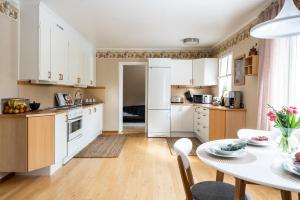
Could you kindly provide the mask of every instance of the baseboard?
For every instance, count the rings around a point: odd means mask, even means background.
[[[171,132],[171,137],[183,137],[192,138],[196,137],[196,134],[192,132]]]
[[[119,131],[115,130],[111,131],[102,131],[102,135],[115,135],[119,134]]]
[[[13,172],[11,173],[9,173],[3,176],[0,180],[0,184],[13,177],[14,175],[15,177],[15,173]]]

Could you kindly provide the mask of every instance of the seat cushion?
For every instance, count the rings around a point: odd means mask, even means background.
[[[191,190],[193,195],[193,198],[196,200],[232,200],[234,199],[234,195],[235,187],[232,185],[227,183],[212,181],[206,181],[208,182],[204,182],[198,183],[192,186]],[[250,198],[246,196],[246,200],[250,200]]]

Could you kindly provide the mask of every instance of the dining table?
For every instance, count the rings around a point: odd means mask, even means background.
[[[233,142],[237,139],[224,139],[222,140],[209,141],[199,146],[196,151],[198,158],[207,165],[217,170],[217,181],[223,181],[224,174],[227,174],[235,178],[235,189],[234,200],[244,200],[245,196],[246,184],[256,184],[271,187],[280,190],[281,194],[282,200],[291,200],[292,198],[291,192],[295,192],[298,193],[298,199],[300,200],[300,176],[289,172],[282,168],[282,163],[288,159],[286,155],[281,154],[275,144],[271,144],[267,146],[254,146],[248,145],[245,147],[243,156],[235,158],[227,158],[210,154],[207,150],[211,147],[222,144],[228,144]]]

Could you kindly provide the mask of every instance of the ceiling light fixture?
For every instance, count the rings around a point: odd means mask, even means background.
[[[189,46],[195,46],[199,45],[199,39],[197,38],[185,38],[182,40],[184,45]]]
[[[279,13],[274,19],[270,20],[267,21],[257,25],[251,29],[250,34],[254,37],[264,39],[273,39],[292,36],[299,35],[300,33],[300,12],[298,8],[296,6],[293,0],[285,0],[285,2],[282,9]]]

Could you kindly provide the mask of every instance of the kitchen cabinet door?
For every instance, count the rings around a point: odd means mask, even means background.
[[[92,107],[88,107],[83,109],[83,134],[84,146],[86,146],[90,141],[93,135],[94,130],[93,129],[94,123],[93,119],[94,117],[92,109]]]
[[[66,32],[64,26],[60,23],[56,21],[52,24],[51,37],[52,35],[51,44],[51,65],[52,79],[53,81],[57,81],[63,83],[69,82],[68,77],[68,42]]]
[[[85,81],[88,86],[96,86],[96,57],[95,52],[92,47],[89,46],[86,51],[85,54],[85,67],[86,69],[84,70],[85,76]]]
[[[193,83],[193,61],[191,60],[172,60],[171,63],[171,85],[192,85]]]
[[[102,134],[103,126],[103,106],[102,104],[100,105],[95,106],[97,107],[97,135],[98,135]]]
[[[28,118],[27,126],[28,126],[27,140],[28,144],[27,150],[28,162],[28,171],[32,171],[38,169],[49,166],[54,164],[55,156],[55,116],[42,116],[40,117],[34,117]]]
[[[218,83],[217,79],[218,75],[218,59],[216,58],[206,58],[202,59],[197,59],[193,60],[193,85],[196,86],[208,86],[217,85]]]
[[[68,42],[68,67],[70,74],[70,83],[74,84],[78,84],[78,80],[79,66],[80,68],[79,61],[79,48],[76,39],[71,37]]]
[[[55,163],[58,163],[63,161],[63,160],[67,155],[67,139],[68,135],[67,130],[67,123],[66,114],[55,115]]]
[[[51,81],[51,23],[51,17],[46,10],[41,7],[40,12],[39,33],[39,80],[50,81]]]
[[[193,132],[194,130],[194,113],[193,106],[185,106],[173,105],[175,106],[171,106],[171,131],[174,132]]]

